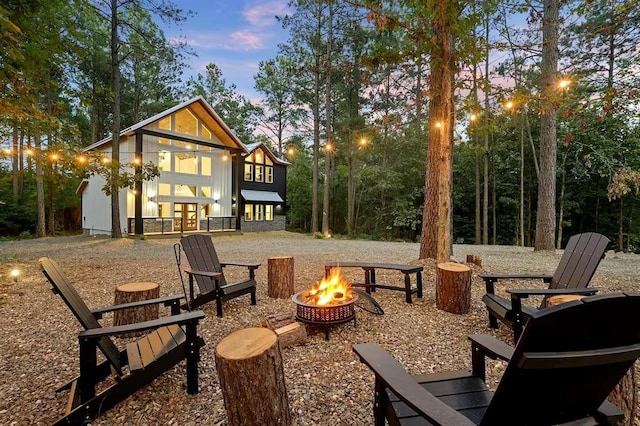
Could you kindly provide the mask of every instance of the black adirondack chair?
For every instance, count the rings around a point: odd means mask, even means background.
[[[401,365],[378,345],[369,343],[354,345],[353,349],[360,358],[375,374],[374,419],[377,426],[385,425],[385,416],[390,425],[521,425],[554,425],[559,424],[584,425],[613,424],[624,417],[622,411],[607,401],[607,397],[640,355],[640,321],[636,318],[640,306],[640,294],[596,295],[533,312],[515,349],[487,335],[469,335],[472,347],[472,371],[445,372],[416,376],[409,375]],[[506,369],[495,391],[491,393],[485,383],[485,357],[507,361]]]
[[[482,299],[487,308],[489,316],[489,327],[498,328],[498,320],[513,328],[515,342],[519,338],[524,324],[535,308],[522,304],[521,300],[531,296],[545,296],[539,308],[546,307],[546,297],[562,294],[593,295],[598,291],[594,288],[587,288],[596,270],[604,256],[610,240],[601,234],[589,232],[573,235],[569,240],[561,258],[560,262],[553,275],[501,274],[492,274],[484,273],[478,275],[485,281],[486,293]],[[507,279],[540,279],[549,285],[547,289],[509,289],[510,300],[495,293],[495,282]]]
[[[256,305],[256,288],[255,271],[261,264],[257,263],[220,262],[211,237],[203,234],[193,234],[181,238],[180,243],[189,263],[189,268],[184,268],[184,272],[189,275],[189,298],[188,305],[192,308],[200,306],[213,300],[216,302],[216,309],[218,318],[223,316],[222,302],[250,293],[251,304]],[[239,282],[228,283],[225,278],[223,269],[227,266],[233,266],[246,267],[248,271],[248,278]],[[179,245],[175,245],[175,252],[179,270],[181,269],[181,262]],[[198,286],[199,294],[195,295],[194,279]]]
[[[180,300],[182,295],[165,297],[146,301],[123,304],[101,309],[90,310],[66,277],[57,263],[49,258],[40,258],[39,263],[43,273],[53,288],[54,293],[59,294],[85,330],[79,333],[80,375],[55,391],[70,390],[65,415],[55,424],[80,424],[92,420],[149,383],[182,360],[186,358],[187,391],[190,395],[198,393],[198,368],[199,350],[205,343],[197,334],[197,324],[204,316],[202,310],[180,314]],[[163,304],[170,307],[173,315],[135,324],[110,327],[102,327],[98,321],[104,313],[126,308],[143,306],[149,304]],[[150,331],[145,336],[134,342],[127,344],[124,350],[119,349],[109,337],[137,331]],[[97,363],[97,349],[101,351],[107,360]],[[113,373],[115,380],[103,383]],[[96,388],[99,383],[101,391],[97,393]]]

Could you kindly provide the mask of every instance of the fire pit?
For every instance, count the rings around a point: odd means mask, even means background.
[[[297,308],[296,315],[296,319],[305,323],[324,327],[325,331],[325,338],[329,340],[329,328],[333,325],[347,322],[352,320],[356,326],[355,307],[355,303],[359,296],[351,290],[350,285],[340,274],[339,268],[334,268],[330,276],[325,278],[309,289],[295,294],[291,297]]]

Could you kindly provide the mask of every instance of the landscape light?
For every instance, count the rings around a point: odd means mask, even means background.
[[[20,273],[18,269],[16,268],[11,271],[11,275],[13,279],[13,282],[17,282],[18,280],[19,273]]]

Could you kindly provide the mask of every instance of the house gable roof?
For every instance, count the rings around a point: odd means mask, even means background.
[[[130,136],[149,125],[185,108],[189,107],[220,140],[226,146],[239,149],[244,152],[246,151],[245,146],[222,120],[202,96],[197,96],[162,112],[124,129],[120,133],[120,137],[126,136]],[[109,136],[86,147],[83,151],[90,151],[104,146],[111,143],[113,137]],[[176,134],[172,132],[165,132],[168,134]],[[187,135],[192,139],[195,139],[191,135]]]
[[[261,142],[256,142],[249,144],[243,144],[248,156],[257,149],[261,147],[264,152],[274,163],[287,166],[291,164],[290,162],[281,159],[274,155],[270,149],[269,149],[265,143]]]

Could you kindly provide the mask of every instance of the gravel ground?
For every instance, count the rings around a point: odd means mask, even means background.
[[[159,282],[162,296],[182,292],[173,254],[177,237],[145,240],[97,238],[75,236],[11,242],[0,244],[0,425],[49,424],[63,414],[67,393],[55,394],[54,388],[78,374],[77,334],[80,326],[60,298],[51,292],[36,264],[38,257],[49,256],[58,261],[89,306],[93,308],[112,305],[116,285],[134,281]],[[379,290],[374,296],[386,312],[381,317],[357,309],[357,328],[350,323],[334,327],[327,342],[322,332],[309,335],[307,344],[283,349],[283,357],[289,403],[296,425],[372,425],[373,374],[357,360],[350,347],[356,343],[375,342],[381,345],[413,374],[470,368],[470,351],[466,335],[476,333],[489,333],[506,342],[511,343],[511,332],[502,325],[497,331],[488,329],[486,311],[481,301],[485,289],[476,274],[482,270],[474,265],[471,310],[467,315],[454,315],[435,309],[434,262],[424,261],[424,297],[406,305],[402,292]],[[304,290],[322,277],[324,261],[362,261],[417,264],[419,244],[328,239],[322,240],[294,233],[275,232],[238,235],[214,235],[214,241],[221,259],[263,263],[257,273],[258,305],[250,306],[248,295],[224,303],[225,318],[216,318],[214,303],[204,306],[206,316],[198,330],[208,344],[201,350],[199,395],[187,396],[185,389],[185,365],[181,363],[157,379],[151,384],[100,417],[94,424],[193,425],[197,424],[226,425],[223,399],[215,368],[214,347],[223,337],[238,329],[257,325],[269,315],[295,311],[291,299],[275,300],[267,297],[267,258],[271,256],[295,256],[295,291]],[[467,254],[480,254],[484,270],[493,272],[552,273],[562,253],[536,253],[527,247],[454,245],[454,259],[463,262]],[[640,290],[640,255],[608,252],[591,284],[602,292]],[[402,274],[377,270],[378,282],[401,283]],[[492,386],[500,378],[504,364],[490,361],[488,372]],[[343,269],[348,278],[362,280],[360,270]],[[18,282],[11,281],[10,270],[17,267],[21,272]],[[244,277],[244,271],[229,269],[230,279]],[[103,324],[109,325],[112,317],[106,316]],[[537,282],[526,286],[541,287]]]

